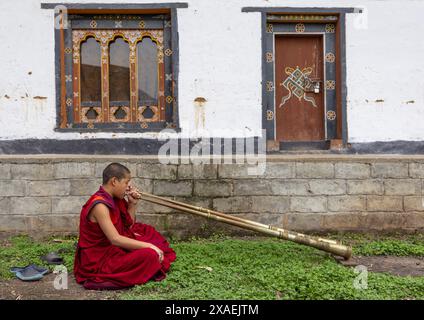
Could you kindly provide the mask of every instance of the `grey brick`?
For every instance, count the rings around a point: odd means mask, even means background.
[[[230,196],[232,193],[232,186],[229,181],[213,180],[200,180],[194,182],[194,195],[199,196],[215,197],[224,196]]]
[[[417,232],[423,232],[424,230],[424,212],[410,212],[406,213],[402,213],[406,216],[404,228],[408,230],[411,230]]]
[[[10,198],[8,197],[0,197],[0,215],[6,215],[10,214]]]
[[[35,180],[49,180],[54,178],[53,164],[11,164],[11,171],[12,179]]]
[[[50,215],[34,215],[32,216],[27,216],[27,223],[28,231],[33,230],[37,230],[37,237],[43,237],[40,235],[45,234],[43,235],[48,234],[52,232],[52,222],[49,218]]]
[[[290,207],[289,197],[281,196],[253,196],[252,199],[252,212],[262,213],[264,212],[277,213],[281,213],[288,212]]]
[[[321,227],[322,214],[318,213],[289,213],[285,215],[283,224],[283,228],[294,231],[319,231]]]
[[[87,177],[94,178],[94,163],[86,162],[64,162],[55,164],[55,178],[82,178]]]
[[[203,233],[203,230],[211,221],[202,217],[188,214],[183,214],[177,213],[179,214],[167,214],[167,230],[171,230],[172,236],[182,239],[185,239],[194,235],[199,235]]]
[[[66,197],[62,197],[60,198],[56,197],[52,198],[52,213],[55,214],[61,214],[59,213],[68,214],[79,214],[81,211],[83,205],[88,201],[89,197],[77,196],[70,196]]]
[[[409,176],[413,178],[424,178],[424,163],[409,163]]]
[[[308,180],[294,179],[274,179],[270,181],[272,193],[270,194],[277,195],[310,195],[309,189]]]
[[[296,177],[301,178],[334,178],[334,165],[331,163],[322,163],[316,162],[318,163],[310,162],[306,162],[304,163],[296,163]]]
[[[217,198],[213,199],[213,206],[214,210],[220,211],[225,213],[228,212],[251,212],[252,208],[252,199],[249,197],[230,197],[226,198]]]
[[[358,229],[360,218],[360,213],[333,213],[331,214],[323,214],[321,218],[321,231],[329,231],[333,232],[346,231],[358,231]]]
[[[383,181],[381,180],[373,179],[375,180],[370,180],[366,179],[368,180],[357,180],[347,181],[347,193],[350,194],[378,195],[382,195],[383,193]]]
[[[197,165],[191,164],[189,165],[179,165],[178,168],[178,179],[217,179],[217,165],[209,164],[201,164]]]
[[[424,211],[424,197],[418,196],[405,196],[404,199],[404,210],[407,211]]]
[[[400,196],[367,196],[367,210],[370,211],[402,211],[403,209],[403,204],[402,197]]]
[[[97,178],[102,178],[102,176],[103,172],[107,165],[108,165],[112,162],[110,161],[106,161],[108,162],[96,162],[94,166],[94,177]]]
[[[403,229],[406,223],[408,218],[408,214],[396,212],[364,212],[359,215],[358,229],[362,231],[398,231]]]
[[[79,223],[80,215],[78,214],[72,215],[74,214],[70,214],[68,215],[49,215],[47,219],[51,221],[50,223],[52,231],[57,232],[67,232],[78,233],[79,229]]]
[[[167,231],[167,215],[159,214],[147,214],[141,213],[143,214],[137,214],[136,217],[136,221],[139,222],[153,226],[157,231],[163,233],[161,232]]]
[[[322,196],[315,196],[313,197],[291,197],[290,200],[290,211],[297,212],[326,212],[327,210],[327,198]]]
[[[234,189],[234,195],[268,195],[272,194],[271,181],[267,180],[253,179],[241,179],[233,181]]]
[[[51,213],[51,201],[49,197],[12,197],[10,200],[10,214],[28,214],[32,215],[43,214],[47,214]]]
[[[65,233],[78,234],[79,215],[68,214],[70,215],[46,215],[34,216],[28,217],[28,226],[30,230],[36,230],[41,233],[54,233],[56,232],[61,233]]]
[[[221,178],[240,178],[238,179],[245,178],[251,178],[249,179],[253,178],[247,174],[247,170],[248,166],[245,164],[221,164],[223,165],[218,165],[218,177]]]
[[[328,197],[328,207],[329,211],[342,211],[346,212],[355,211],[365,211],[366,209],[366,197],[364,196],[330,196],[332,197]]]
[[[22,215],[0,215],[0,232],[26,232],[28,231],[27,218],[26,216]]]
[[[153,190],[154,194],[158,195],[173,196],[188,196],[192,195],[192,181],[173,181],[161,180],[157,180],[153,182]]]
[[[158,179],[175,180],[177,175],[177,165],[170,165],[151,163],[142,163],[137,165],[137,177],[143,178]]]
[[[0,163],[0,179],[2,180],[11,179],[11,165],[7,163]]]
[[[295,168],[295,162],[277,163],[271,162],[267,162],[264,177],[269,178],[295,178],[296,173]]]
[[[346,182],[343,180],[333,180],[317,179],[313,179],[309,181],[309,183],[311,194],[326,195],[338,195],[345,194],[346,192]]]
[[[295,178],[295,166],[293,162],[281,163],[267,162],[266,165],[265,171],[263,175],[255,175],[249,174],[248,168],[254,168],[254,165],[244,164],[224,164],[218,166],[218,176],[221,178],[236,178],[243,179],[241,178],[250,179],[257,177],[262,178]]]
[[[62,180],[58,180],[36,181],[28,181],[28,191],[27,196],[47,196],[70,195],[70,181],[64,179]]]
[[[388,179],[384,181],[384,187],[386,196],[387,195],[417,195],[421,194],[421,180],[415,179],[417,180],[409,179]]]
[[[0,180],[0,196],[25,196],[26,194],[26,187],[27,181],[17,180]]]
[[[381,162],[383,163],[373,163],[371,169],[372,177],[389,178],[407,178],[408,176],[408,163],[385,162]]]
[[[130,174],[132,178],[138,177],[137,176],[137,163],[133,162],[123,162],[117,161],[120,163],[125,166],[130,170]]]
[[[132,179],[130,184],[138,188],[140,191],[149,193],[153,193],[153,180],[149,179],[141,178],[134,178]]]
[[[344,162],[340,163],[336,163],[335,166],[335,176],[336,178],[359,179],[369,178],[370,176],[370,166],[369,164],[357,163],[347,163]]]
[[[73,179],[69,180],[70,182],[70,195],[75,196],[89,196],[95,193],[99,188],[101,184],[101,179],[99,178],[97,179]]]

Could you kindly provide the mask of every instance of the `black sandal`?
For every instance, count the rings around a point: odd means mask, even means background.
[[[41,257],[41,260],[45,261],[46,263],[51,264],[58,265],[63,264],[63,258],[62,258],[55,252],[51,252]]]

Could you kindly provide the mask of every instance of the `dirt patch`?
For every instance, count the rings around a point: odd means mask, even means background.
[[[81,285],[77,284],[73,275],[69,275],[68,282],[68,289],[64,290],[56,290],[53,284],[56,274],[51,273],[47,274],[42,280],[31,282],[22,281],[18,279],[6,280],[0,280],[0,299],[15,300],[109,300],[116,299],[118,294],[123,292],[123,290],[115,291],[96,291],[84,289]]]
[[[346,266],[353,267],[360,265],[367,267],[367,270],[373,272],[386,272],[398,276],[424,276],[424,257],[417,257],[407,256],[403,257],[399,256],[355,256],[347,261],[337,259],[340,263]]]

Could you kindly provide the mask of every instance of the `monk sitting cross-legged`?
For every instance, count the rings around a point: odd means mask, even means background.
[[[80,219],[79,241],[75,256],[74,271],[76,281],[81,284],[87,289],[102,290],[123,288],[145,283],[150,280],[158,281],[165,278],[171,264],[176,258],[176,254],[170,247],[165,238],[150,225],[135,222],[136,207],[138,202],[136,189],[129,184],[131,178],[129,169],[118,163],[112,163],[103,170],[103,184],[97,192],[92,196],[82,208]],[[129,201],[124,199],[125,195]]]

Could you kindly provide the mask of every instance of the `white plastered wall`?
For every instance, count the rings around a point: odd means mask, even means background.
[[[400,140],[424,140],[424,43],[422,35],[424,31],[422,16],[424,1],[418,0],[310,1],[288,0],[188,0],[188,9],[178,9],[179,56],[179,113],[182,137],[194,137],[204,134],[225,137],[255,136],[261,133],[261,36],[260,13],[242,13],[241,8],[246,6],[349,7],[361,7],[365,9],[364,14],[347,14],[346,24],[347,100],[348,142],[362,142]],[[65,133],[55,132],[56,117],[53,10],[40,9],[40,3],[57,1],[20,0],[0,0],[0,140],[35,138],[44,139],[75,139],[88,138],[157,137],[159,133]],[[116,3],[117,1],[78,0],[67,2],[90,3]],[[207,101],[204,107],[194,106],[195,97],[204,97]],[[152,3],[153,1],[137,1],[125,0],[126,3]]]

